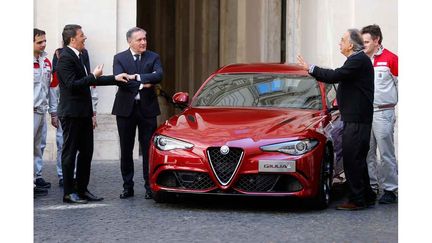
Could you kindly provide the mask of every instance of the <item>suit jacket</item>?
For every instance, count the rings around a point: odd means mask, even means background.
[[[105,76],[101,76],[96,79],[92,73],[91,75],[90,65],[88,55],[85,51],[82,56],[84,64],[86,67],[88,74],[87,76],[84,67],[79,59],[72,49],[65,47],[61,53],[56,69],[59,81],[60,95],[58,110],[58,117],[92,117],[93,113],[91,95],[89,87],[91,86],[110,85],[114,85],[120,83],[115,80],[113,75]]]
[[[131,115],[133,109],[135,97],[139,91],[140,95],[140,106],[143,116],[148,117],[154,117],[160,114],[160,109],[154,85],[152,87],[139,89],[140,83],[145,84],[147,83],[156,84],[161,82],[163,75],[162,67],[159,55],[151,51],[146,51],[141,54],[141,59],[135,63],[134,58],[130,50],[129,49],[120,53],[119,53],[114,56],[113,67],[114,76],[120,73],[139,74],[141,81],[131,80],[126,84],[119,85],[116,95],[112,111],[112,115],[127,117]]]
[[[374,88],[374,70],[370,58],[362,51],[350,55],[343,65],[343,66],[334,70],[321,68],[316,66],[310,74],[318,80],[328,83],[339,83],[337,91],[337,99],[342,120],[346,122],[357,122],[370,124],[372,122],[373,112]]]

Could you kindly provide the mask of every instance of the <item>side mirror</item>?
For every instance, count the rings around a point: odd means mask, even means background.
[[[184,92],[178,92],[174,94],[172,99],[174,104],[183,105],[187,105],[188,101],[189,101],[189,97],[188,93]]]

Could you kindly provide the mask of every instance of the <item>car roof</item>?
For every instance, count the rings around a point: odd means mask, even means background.
[[[217,74],[240,73],[283,73],[288,74],[303,75],[307,77],[308,73],[300,68],[297,64],[287,63],[248,63],[250,64],[242,63],[237,64],[233,64],[227,65],[221,68],[214,73]]]

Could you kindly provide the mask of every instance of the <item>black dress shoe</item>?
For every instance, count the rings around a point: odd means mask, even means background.
[[[99,197],[93,194],[88,191],[85,192],[78,195],[80,196],[80,197],[89,201],[101,201],[105,198],[102,197]]]
[[[37,178],[35,181],[35,183],[36,187],[40,188],[44,188],[46,189],[51,188],[51,183],[47,182],[42,178]]]
[[[44,196],[48,194],[48,190],[44,188],[34,187],[34,197],[40,196]]]
[[[131,197],[135,196],[134,195],[134,191],[131,189],[127,190],[129,189],[125,189],[120,195],[121,200],[122,199],[125,199]]]
[[[145,195],[145,199],[152,199],[152,192],[150,191],[146,191]]]
[[[85,204],[88,202],[88,201],[80,197],[79,195],[75,193],[70,193],[72,194],[65,195],[63,198],[63,202],[68,203]]]
[[[383,195],[379,200],[379,204],[390,204],[397,203],[397,194],[396,196],[395,192],[389,191],[384,190],[384,194]]]

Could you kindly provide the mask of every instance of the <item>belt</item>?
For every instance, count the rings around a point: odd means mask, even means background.
[[[386,104],[382,105],[378,105],[376,108],[380,109],[391,108],[395,107],[397,105],[393,104]]]
[[[140,100],[139,99],[135,99],[134,102],[134,104],[139,104],[140,102]]]

